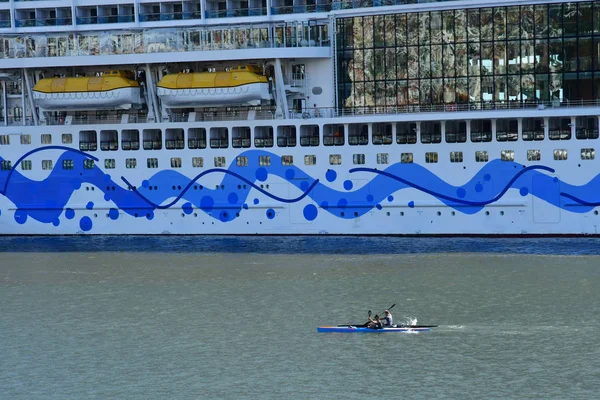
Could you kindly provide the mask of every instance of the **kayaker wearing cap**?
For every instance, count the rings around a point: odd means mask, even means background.
[[[382,323],[384,327],[391,327],[393,324],[393,319],[391,314],[388,309],[384,311],[384,316],[382,320]]]

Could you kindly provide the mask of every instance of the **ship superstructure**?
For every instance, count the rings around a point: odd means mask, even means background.
[[[0,234],[358,234],[583,235],[599,233],[600,169],[595,159],[600,111],[600,1],[424,1],[251,0],[247,1],[10,1],[0,2]]]

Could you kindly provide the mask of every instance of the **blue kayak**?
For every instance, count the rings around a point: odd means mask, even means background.
[[[388,327],[377,329],[358,326],[345,325],[343,326],[321,326],[317,328],[317,332],[325,332],[348,333],[402,333],[415,332],[430,331],[433,326],[412,326]]]

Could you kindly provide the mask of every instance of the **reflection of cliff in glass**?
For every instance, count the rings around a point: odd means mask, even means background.
[[[499,103],[508,105],[512,102],[564,102],[580,104],[600,98],[600,1],[588,2],[453,10],[342,18],[337,20],[337,43],[339,106],[343,108],[441,104],[448,105],[470,103],[477,108]]]

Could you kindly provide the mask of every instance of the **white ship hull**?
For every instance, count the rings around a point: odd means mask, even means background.
[[[33,97],[35,104],[43,109],[52,111],[69,110],[121,109],[126,110],[131,109],[134,104],[141,104],[140,88],[121,88],[108,91],[89,92],[51,93],[46,93],[33,91]]]
[[[269,91],[269,83],[253,83],[235,87],[201,89],[176,89],[158,88],[157,93],[164,105],[169,108],[194,107],[210,107],[228,105],[260,105],[262,101],[269,101],[272,97]]]

